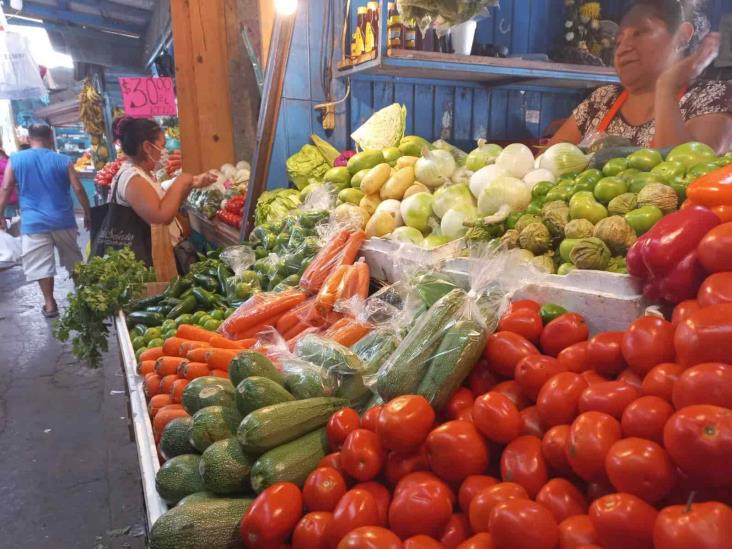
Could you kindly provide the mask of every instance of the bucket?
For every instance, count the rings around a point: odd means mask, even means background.
[[[474,40],[477,23],[475,20],[470,20],[455,26],[450,29],[450,33],[452,45],[455,54],[462,55],[470,55]]]

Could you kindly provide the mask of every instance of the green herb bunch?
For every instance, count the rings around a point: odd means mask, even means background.
[[[68,306],[60,319],[55,323],[53,333],[58,340],[66,342],[72,336],[73,352],[75,356],[87,362],[93,368],[100,366],[102,354],[108,350],[109,317],[122,309],[132,301],[142,295],[145,283],[155,280],[153,271],[140,261],[128,247],[119,251],[109,250],[104,257],[93,257],[85,264],[78,264],[74,270],[72,277],[76,285],[75,292],[68,295]]]

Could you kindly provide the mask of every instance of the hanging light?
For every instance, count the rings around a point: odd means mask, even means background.
[[[294,14],[297,8],[297,0],[275,0],[275,9],[278,14],[282,16],[290,16]]]

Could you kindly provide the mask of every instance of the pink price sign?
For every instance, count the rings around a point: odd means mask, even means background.
[[[119,81],[122,93],[125,114],[132,117],[177,116],[177,111],[175,93],[172,79],[168,77],[121,77]]]

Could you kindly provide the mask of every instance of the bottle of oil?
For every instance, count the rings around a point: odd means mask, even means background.
[[[355,61],[365,52],[365,39],[364,35],[365,25],[365,20],[367,12],[367,7],[359,7],[357,10],[357,24],[353,35],[351,47],[351,59]]]
[[[404,39],[405,29],[398,11],[394,2],[388,2],[388,47],[398,49],[404,48],[405,37]]]
[[[369,53],[379,47],[378,41],[379,37],[379,3],[375,1],[369,1],[367,4],[366,25],[365,36],[365,53]]]

